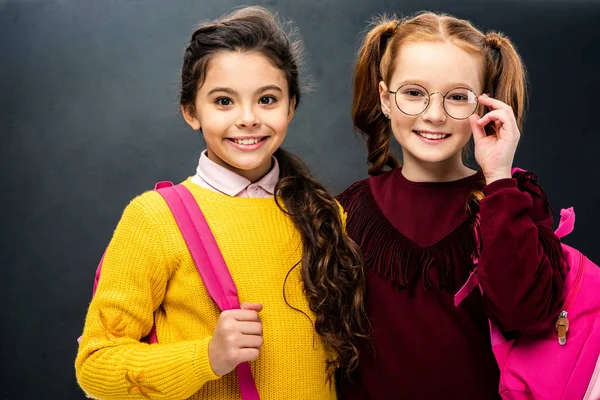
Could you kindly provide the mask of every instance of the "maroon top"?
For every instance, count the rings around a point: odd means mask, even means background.
[[[490,348],[487,317],[491,317],[508,336],[519,330],[553,322],[562,306],[562,254],[558,240],[552,230],[553,218],[545,195],[533,173],[516,173],[512,179],[499,180],[483,188],[484,197],[479,204],[480,226],[466,207],[471,192],[483,182],[482,172],[454,182],[432,183],[414,183],[404,178],[399,168],[351,185],[338,199],[348,213],[347,232],[362,248],[365,260],[367,283],[366,307],[372,329],[371,341],[362,343],[358,367],[351,379],[341,380],[341,391],[344,399],[498,399],[499,371]],[[480,257],[479,274],[485,297],[475,290],[459,307],[454,307],[454,295],[465,282],[473,266],[473,255]],[[481,240],[481,252],[477,250],[475,234],[478,228]]]

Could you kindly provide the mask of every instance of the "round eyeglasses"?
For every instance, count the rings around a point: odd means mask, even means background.
[[[423,113],[428,107],[431,101],[432,94],[442,94],[439,92],[434,92],[430,94],[423,86],[416,84],[407,84],[401,86],[395,91],[389,91],[390,94],[394,94],[395,98],[395,102],[399,110],[406,115],[413,116]],[[457,87],[448,91],[443,97],[442,105],[447,115],[454,119],[461,120],[466,119],[475,113],[478,107],[478,97],[472,90],[462,87]]]

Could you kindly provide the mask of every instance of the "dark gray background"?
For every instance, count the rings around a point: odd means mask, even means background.
[[[0,399],[84,399],[75,382],[73,364],[92,285],[93,272],[126,203],[137,194],[152,187],[156,180],[180,181],[194,172],[203,141],[186,125],[178,113],[177,98],[178,74],[182,52],[195,24],[245,3],[229,0],[104,0],[100,1],[64,0],[0,0],[0,182],[1,344]],[[376,13],[398,11],[406,14],[425,9],[444,11],[472,20],[478,27],[502,30],[515,41],[529,70],[532,85],[530,110],[515,164],[538,173],[555,209],[575,205],[578,217],[575,233],[566,240],[600,262],[597,228],[600,224],[598,97],[598,55],[600,3],[579,1],[500,1],[269,0],[244,4],[266,4],[297,23],[307,46],[306,68],[319,86],[303,100],[284,145],[302,156],[335,194],[365,175],[365,149],[353,135],[350,117],[352,63],[365,22]]]

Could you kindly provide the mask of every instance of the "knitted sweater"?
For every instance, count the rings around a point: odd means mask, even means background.
[[[208,349],[220,312],[208,295],[170,211],[160,195],[152,191],[143,194],[132,201],[125,210],[107,250],[97,291],[90,305],[76,361],[76,372],[79,383],[89,396],[105,399],[185,399],[240,399],[239,388],[235,371],[220,378],[214,374],[209,364]],[[300,269],[302,246],[300,236],[289,217],[278,208],[273,198],[244,198],[230,197],[195,185],[188,180],[183,183],[191,191],[205,215],[237,287],[240,300],[262,304],[261,318],[264,342],[259,359],[251,365],[261,399],[335,399],[335,388],[326,382],[326,361],[329,356],[313,327],[314,316],[304,295]],[[151,330],[154,321],[159,344],[148,344],[140,342]]]
[[[535,174],[518,172],[512,179],[501,179],[483,188],[484,197],[479,204],[480,224],[481,252],[477,249],[475,235],[477,223],[474,216],[465,207],[472,191],[483,178],[482,172],[453,182],[413,182],[406,180],[399,168],[354,184],[337,198],[348,213],[347,233],[361,246],[365,259],[367,286],[365,305],[372,330],[371,340],[362,343],[358,368],[352,377],[341,382],[342,394],[346,400],[362,399],[477,400],[498,399],[499,370],[491,350],[488,323],[488,316],[509,336],[538,324],[555,324],[563,301],[563,267],[560,243],[552,230],[553,221],[548,202]],[[457,308],[454,304],[454,296],[473,269],[473,255],[479,255],[479,276],[485,296],[474,290]]]

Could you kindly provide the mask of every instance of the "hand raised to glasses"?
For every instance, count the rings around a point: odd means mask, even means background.
[[[475,146],[474,152],[476,161],[481,168],[486,180],[487,185],[497,180],[511,177],[511,170],[517,146],[521,135],[517,125],[514,113],[511,107],[501,101],[492,98],[484,94],[478,97],[480,105],[486,106],[490,111],[482,117],[474,113],[469,119],[473,134]],[[488,124],[493,122],[496,127],[496,133],[487,137],[484,127]]]

